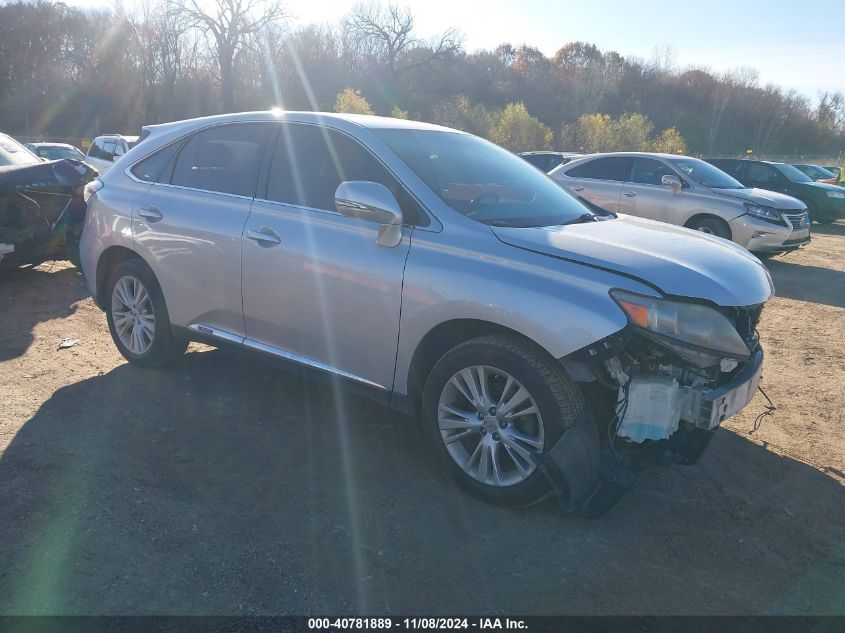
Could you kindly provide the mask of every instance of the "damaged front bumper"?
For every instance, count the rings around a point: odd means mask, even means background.
[[[715,428],[747,405],[755,395],[761,378],[764,353],[757,340],[756,327],[762,309],[758,307],[734,310],[734,325],[749,346],[750,354],[744,359],[717,358],[697,364],[689,359],[705,359],[706,355],[691,355],[671,344],[665,345],[639,328],[631,327],[561,360],[562,365],[580,385],[590,404],[559,442],[537,460],[566,511],[588,517],[600,516],[618,500],[647,466],[654,464],[693,464],[706,448]]]
[[[97,172],[86,164],[78,161],[64,159],[48,162],[42,162],[29,165],[0,167],[0,262],[0,266],[8,267],[62,257],[76,258],[86,207],[82,194],[85,184],[97,176]]]

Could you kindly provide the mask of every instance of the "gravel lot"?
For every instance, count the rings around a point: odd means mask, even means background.
[[[767,354],[763,385],[779,409],[754,435],[749,432],[764,403],[760,396],[720,430],[699,465],[647,471],[630,494],[605,517],[592,521],[561,516],[552,502],[514,511],[496,508],[467,497],[441,475],[423,443],[418,424],[367,401],[230,352],[195,345],[175,368],[154,372],[128,366],[112,346],[104,315],[94,306],[77,271],[64,261],[0,275],[0,612],[7,614],[293,614],[326,612],[559,614],[845,613],[845,224],[817,228],[811,247],[768,263],[779,294],[765,310],[761,330]],[[64,337],[79,338],[77,347],[57,350]]]

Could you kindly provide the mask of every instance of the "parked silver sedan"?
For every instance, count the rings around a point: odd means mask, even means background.
[[[220,116],[148,127],[144,139],[87,189],[88,211],[81,246],[82,265],[89,289],[106,313],[115,346],[133,365],[162,366],[180,357],[191,339],[232,346],[312,370],[403,411],[422,415],[427,435],[449,472],[472,493],[502,504],[524,504],[545,495],[552,479],[577,503],[597,482],[600,442],[618,451],[671,437],[703,448],[705,436],[753,398],[763,362],[755,325],[773,289],[766,269],[745,250],[719,239],[635,218],[601,219],[524,160],[482,139],[457,131],[421,123],[365,116],[266,112]]]
[[[810,243],[810,221],[805,204],[796,198],[767,190],[749,188],[714,166],[696,158],[667,154],[645,153],[613,153],[592,155],[561,166],[551,172],[550,176],[572,193],[608,211],[622,213],[683,226],[733,241],[756,253],[764,255],[793,250]]]

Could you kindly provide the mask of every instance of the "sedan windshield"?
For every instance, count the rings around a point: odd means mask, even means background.
[[[780,163],[775,163],[772,165],[791,182],[796,183],[807,183],[812,182],[814,180],[792,165]]]
[[[835,178],[835,175],[831,172],[824,168],[813,165],[796,165],[795,167],[812,179],[817,180]]]
[[[51,160],[65,159],[82,160],[85,158],[84,154],[74,148],[52,147],[40,147],[38,150],[38,154],[42,157]]]
[[[470,218],[487,225],[521,227],[552,226],[585,221],[593,217],[589,210],[544,174],[519,157],[489,142],[474,136],[444,131],[392,129],[373,129],[374,133],[384,142],[450,207]]]
[[[721,189],[738,189],[745,188],[744,185],[717,167],[701,160],[690,158],[673,159],[672,164],[683,172],[692,181],[705,187]]]

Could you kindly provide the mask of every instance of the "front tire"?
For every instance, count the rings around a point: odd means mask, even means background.
[[[171,363],[185,352],[188,342],[174,336],[164,298],[155,276],[145,263],[137,259],[127,259],[118,264],[109,276],[106,289],[106,310],[109,329],[115,344],[122,355],[131,363],[146,367],[160,367]]]
[[[689,228],[702,232],[706,234],[713,235],[724,239],[731,240],[731,230],[727,223],[718,218],[712,217],[706,217],[695,221],[689,225]]]
[[[553,448],[566,429],[573,425],[584,406],[583,395],[558,364],[543,351],[529,342],[510,336],[488,335],[462,343],[445,354],[430,371],[423,394],[423,419],[427,436],[447,471],[461,486],[472,494],[487,501],[506,506],[526,505],[542,499],[549,491],[548,483],[532,457]]]

